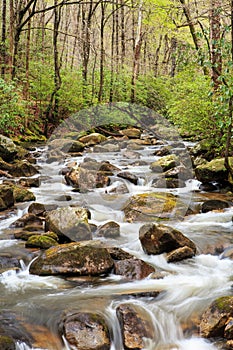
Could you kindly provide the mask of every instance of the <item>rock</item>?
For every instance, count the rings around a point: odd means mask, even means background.
[[[152,186],[158,188],[169,188],[173,189],[176,188],[180,188],[185,187],[185,181],[181,180],[182,179],[170,178],[161,178],[157,179],[154,179],[152,182]]]
[[[26,152],[22,147],[16,146],[12,140],[6,136],[0,135],[0,156],[4,161],[9,162],[13,161],[18,155],[22,156],[26,154]]]
[[[23,161],[17,161],[16,163],[12,164],[12,166],[9,171],[10,175],[11,175],[14,177],[28,177],[33,176],[39,173],[39,172],[34,165],[33,165],[27,161],[21,160]]]
[[[1,273],[7,270],[12,269],[19,269],[21,267],[19,259],[15,257],[10,254],[5,253],[1,253],[0,258],[0,271]]]
[[[53,210],[47,213],[45,221],[45,227],[46,231],[53,231],[58,235],[60,240],[67,238],[72,241],[77,241],[88,240],[92,239],[91,229],[88,223],[88,219],[89,213],[87,209],[79,207],[71,207],[67,206],[69,207],[64,207]]]
[[[23,202],[31,201],[35,201],[36,197],[35,196],[31,191],[19,186],[13,186],[13,192],[14,198],[16,203]]]
[[[224,250],[221,254],[219,258],[222,259],[227,259],[225,258],[229,259],[233,259],[233,245],[232,245],[228,247],[224,249]]]
[[[99,145],[95,145],[93,148],[93,152],[100,153],[104,153],[113,152],[111,153],[119,152],[120,150],[120,146],[118,144],[108,143],[109,144]]]
[[[183,210],[184,204],[177,197],[172,194],[164,192],[155,192],[153,193],[147,193],[135,195],[130,198],[125,205],[123,209],[125,215],[125,219],[130,222],[145,221],[154,221],[159,218],[167,218],[178,213]]]
[[[7,185],[1,184],[0,187],[0,211],[2,211],[13,206],[14,204],[14,198],[13,191],[12,187]]]
[[[162,173],[160,172],[165,172],[177,166],[179,162],[177,156],[172,154],[162,157],[158,160],[152,163],[151,162],[150,168],[152,171],[153,172],[157,172]]]
[[[182,180],[187,180],[193,178],[193,174],[191,169],[189,169],[183,165],[180,164],[180,165],[176,167],[166,171],[164,174],[165,178],[174,178]]]
[[[233,340],[233,317],[230,317],[227,322],[224,330],[224,338],[228,339],[229,340]]]
[[[116,311],[118,320],[120,324],[121,330],[124,349],[130,350],[130,349],[134,350],[145,349],[145,338],[154,339],[154,330],[152,324],[150,324],[149,320],[146,316],[144,310],[138,306],[137,307],[131,304],[126,304],[126,303],[118,306]]]
[[[130,127],[129,128],[121,130],[120,129],[120,134],[124,135],[122,136],[127,136],[129,138],[133,138],[140,139],[141,135],[141,130],[136,128]]]
[[[46,211],[47,212],[57,209],[57,205],[56,204],[52,204],[46,205],[41,203],[35,202],[34,202],[30,204],[28,208],[28,213],[31,213],[36,215],[37,216],[44,216]]]
[[[73,310],[65,315],[60,323],[59,328],[60,336],[64,336],[72,349],[85,350],[110,350],[110,336],[107,324],[103,316],[96,313],[86,312],[76,312]]]
[[[211,200],[208,200],[203,203],[202,203],[201,207],[201,211],[202,213],[206,213],[213,210],[218,210],[225,209],[230,207],[230,205],[227,201],[215,199]]]
[[[30,267],[30,273],[40,275],[66,275],[89,276],[95,276],[109,273],[113,267],[113,261],[106,248],[102,248],[97,245],[95,246],[88,243],[80,242],[71,243],[59,245],[48,249],[39,256],[37,260],[33,261]]]
[[[156,254],[169,253],[176,249],[183,247],[188,247],[192,250],[194,255],[196,251],[196,247],[194,243],[190,239],[185,236],[179,231],[169,226],[161,224],[152,223],[150,224],[146,224],[141,227],[139,231],[139,237],[143,250],[148,254]]]
[[[14,238],[16,239],[20,239],[26,241],[32,236],[39,235],[37,236],[41,235],[41,232],[37,231],[28,231],[24,229],[18,229],[14,230]]]
[[[166,156],[170,154],[171,154],[172,148],[169,146],[165,146],[157,150],[155,150],[153,154],[157,156],[164,157],[162,156]]]
[[[200,329],[201,335],[206,338],[219,337],[223,338],[230,335],[230,330],[232,326],[233,308],[233,296],[224,296],[226,297],[221,297],[215,300],[207,309],[203,314],[201,318]]]
[[[119,177],[127,180],[135,185],[139,184],[138,183],[138,177],[135,175],[129,172],[125,171],[123,172],[121,172],[117,174],[117,177]]]
[[[13,338],[7,335],[0,335],[0,349],[3,350],[13,350],[17,349],[15,347],[15,342]]]
[[[79,141],[83,143],[88,146],[92,146],[98,144],[107,140],[107,139],[104,135],[97,133],[91,133],[91,134],[84,136],[80,138],[79,137]]]
[[[67,184],[73,186],[81,192],[87,192],[88,190],[92,190],[96,188],[100,188],[108,186],[110,183],[110,179],[108,175],[106,175],[106,173],[101,171],[89,170],[82,167],[80,167],[76,169],[73,169],[68,173],[65,175],[65,179]]]
[[[54,234],[44,233],[46,234],[40,235],[31,235],[28,239],[25,245],[28,248],[34,248],[47,249],[54,246],[58,245],[58,241],[57,243],[58,238],[57,236],[57,239],[54,239]]]
[[[62,138],[58,138],[60,139],[55,139],[51,141],[48,143],[48,147],[49,151],[55,150],[55,151],[57,150],[61,152],[68,153],[78,153],[83,151],[85,146],[84,145],[83,143],[79,141],[66,139]],[[57,155],[59,155],[58,153]]]
[[[143,261],[139,259],[134,258],[130,258],[130,259],[116,261],[114,264],[114,272],[115,274],[124,276],[126,279],[131,280],[140,280],[145,278],[156,270],[150,265]]]
[[[114,260],[121,260],[130,259],[134,257],[134,256],[126,252],[120,248],[114,247],[110,248],[107,248],[108,251],[111,256]]]
[[[177,262],[185,259],[192,258],[195,254],[195,250],[189,247],[185,246],[176,249],[168,253],[166,257],[168,263],[173,262]]]
[[[204,183],[208,183],[214,181],[221,183],[225,181],[228,181],[228,173],[224,165],[225,158],[218,158],[218,159],[214,159],[210,161],[205,164],[197,166],[195,170],[196,176],[199,181]],[[230,165],[233,166],[233,158],[232,156],[229,160]]]
[[[123,152],[122,155],[124,158],[131,159],[138,159],[140,158],[140,154],[137,152],[131,150],[131,151],[129,150],[127,150]]]
[[[31,213],[26,213],[28,214],[25,214],[20,218],[15,221],[11,224],[11,227],[25,227],[29,225],[35,225],[41,227],[42,227],[43,223],[43,220],[35,215]]]
[[[25,187],[37,187],[37,189],[40,185],[40,178],[38,177],[36,178],[21,178],[18,183],[20,186]]]
[[[98,227],[97,231],[96,232],[97,237],[114,238],[116,238],[120,236],[120,225],[113,221],[110,221]]]

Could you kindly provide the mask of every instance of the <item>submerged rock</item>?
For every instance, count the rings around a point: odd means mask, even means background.
[[[196,247],[194,243],[190,239],[185,236],[179,231],[169,226],[161,224],[151,223],[142,226],[139,231],[139,237],[143,250],[148,254],[156,254],[169,253],[168,257],[168,261],[178,261],[188,257],[192,257],[196,252]]]
[[[83,350],[110,350],[110,336],[107,324],[103,316],[97,313],[85,312],[76,312],[73,309],[72,311],[63,316],[63,319],[60,321],[59,328],[60,335],[65,337],[72,349]]]
[[[149,317],[145,313],[145,312],[141,307],[130,304],[125,303],[118,306],[116,311],[118,320],[120,324],[123,342],[124,349],[128,349],[137,350],[145,348],[145,340],[149,338],[150,339],[154,339],[154,331],[152,323],[149,322]]]
[[[30,273],[40,275],[66,275],[89,276],[95,276],[109,273],[113,267],[113,261],[107,249],[98,246],[97,245],[81,242],[75,243],[71,243],[59,245],[48,249],[39,256],[37,260],[33,261],[30,267]]]

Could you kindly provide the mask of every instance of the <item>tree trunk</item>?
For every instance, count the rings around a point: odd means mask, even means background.
[[[3,0],[2,3],[2,26],[1,43],[1,76],[3,80],[5,78],[6,64],[6,0]]]
[[[105,15],[105,10],[106,6],[102,1],[101,3],[101,15],[100,34],[100,71],[99,75],[100,79],[99,85],[98,102],[101,102],[103,97],[103,93],[104,77],[104,58],[105,54],[104,49],[104,33]]]
[[[221,8],[221,1],[219,0],[213,0],[211,1],[210,22],[210,28],[211,50],[211,57],[212,75],[212,79],[214,87],[214,90],[218,90],[220,83],[218,79],[221,74],[222,70],[221,43],[220,45],[221,33],[221,20],[220,16]]]

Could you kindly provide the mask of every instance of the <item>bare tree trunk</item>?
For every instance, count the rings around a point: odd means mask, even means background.
[[[133,70],[131,82],[131,103],[133,103],[135,102],[136,90],[136,82],[139,70],[140,55],[141,51],[142,41],[142,12],[143,0],[140,0],[138,11],[138,12],[137,33],[135,41],[134,57],[133,62]]]
[[[121,0],[121,65],[123,66],[125,58],[126,53],[125,36],[125,16],[124,11],[123,0]]]
[[[104,77],[104,58],[105,54],[104,49],[104,33],[105,17],[105,13],[106,3],[105,5],[102,1],[101,3],[101,15],[100,34],[100,75],[99,73],[100,78],[99,87],[98,98],[98,102],[101,102],[103,97],[103,93]]]
[[[1,76],[4,80],[5,76],[6,66],[6,0],[3,0],[2,3],[2,25],[1,42]]]
[[[222,70],[222,66],[221,47],[220,43],[221,35],[221,20],[220,15],[221,5],[221,1],[219,0],[213,0],[211,1],[210,22],[210,28],[211,50],[211,57],[212,75],[212,79],[214,86],[214,90],[218,90],[220,83],[218,79],[221,74]]]
[[[177,39],[174,37],[172,37],[171,42],[171,67],[170,76],[173,77],[175,76],[176,64],[176,57],[175,53],[176,55],[177,43]]]
[[[159,58],[162,42],[162,37],[163,39],[162,35],[160,35],[158,45],[156,49],[155,57],[154,70],[154,76],[157,77],[159,68]]]
[[[112,26],[111,43],[111,70],[110,75],[111,73],[110,80],[110,87],[109,98],[109,102],[112,103],[113,101],[113,92],[114,74],[114,53],[115,35],[115,29],[117,32],[117,28],[115,27],[116,23],[115,12],[115,5],[113,2],[112,7]],[[116,41],[116,45],[118,44]]]

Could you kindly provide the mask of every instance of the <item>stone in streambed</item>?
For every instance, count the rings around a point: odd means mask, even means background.
[[[128,349],[137,350],[145,348],[145,338],[154,339],[154,331],[153,326],[145,312],[141,307],[130,304],[125,303],[118,306],[116,311],[118,320],[120,324],[121,330],[124,349]]]
[[[175,155],[171,154],[160,158],[160,159],[152,163],[151,162],[150,168],[152,171],[153,172],[164,172],[169,170],[177,166],[179,162],[178,157]]]
[[[79,137],[79,141],[86,145],[87,146],[92,146],[103,142],[107,140],[107,137],[101,134],[97,133],[91,133],[91,134],[84,136],[80,138]]]
[[[40,275],[65,275],[88,276],[96,276],[109,273],[112,269],[114,263],[107,249],[100,247],[97,243],[93,244],[81,242],[73,242],[71,243],[59,245],[48,249],[38,257],[38,259],[33,262],[30,267],[30,273]]]
[[[28,239],[25,245],[28,248],[32,248],[47,249],[54,246],[58,245],[58,236],[53,233],[44,233],[46,234],[38,235],[31,235]]]
[[[12,187],[7,185],[0,185],[0,211],[2,211],[13,206],[14,204],[14,196]]]
[[[13,161],[15,158],[19,157],[23,157],[25,156],[27,152],[21,147],[20,146],[16,146],[14,142],[9,138],[5,136],[1,135],[0,136],[0,156],[4,161],[9,162]]]
[[[111,345],[110,342],[110,336],[107,324],[103,316],[97,313],[85,312],[81,312],[73,310],[66,313],[62,318],[59,325],[59,333],[64,336],[67,341],[72,349],[85,350],[109,350]]]
[[[152,266],[145,262],[139,259],[133,258],[129,258],[131,259],[120,260],[115,262],[114,265],[114,273],[118,275],[122,275],[124,277],[129,280],[140,280],[145,278],[155,271],[155,270]]]
[[[110,221],[98,227],[96,232],[96,236],[99,237],[112,238],[116,238],[120,236],[120,225],[113,221]]]
[[[223,158],[217,158],[219,159],[214,159],[204,164],[197,166],[195,170],[196,176],[199,181],[203,183],[208,183],[214,181],[221,183],[225,182],[223,181],[228,181],[228,173],[225,167],[224,162],[225,164],[225,159]],[[228,159],[231,166],[233,165],[233,157],[232,157]]]
[[[208,200],[203,203],[202,203],[201,207],[201,211],[202,213],[206,213],[213,210],[219,210],[229,208],[230,206],[229,202],[221,200],[214,199],[212,200]]]
[[[87,209],[79,207],[62,207],[64,208],[59,208],[55,210],[48,212],[46,216],[45,227],[46,231],[53,231],[58,235],[60,240],[64,240],[68,238],[69,240],[74,241],[90,240],[92,237],[90,225],[88,224],[89,212]]]
[[[43,220],[35,215],[31,213],[26,213],[28,214],[25,214],[20,218],[15,221],[11,224],[11,227],[17,227],[17,228],[21,227],[25,227],[29,225],[35,225],[41,227],[42,227],[43,223]]]
[[[21,160],[23,161],[17,161],[16,163],[12,164],[11,168],[9,170],[10,175],[11,175],[14,177],[29,177],[38,174],[39,172],[36,167],[29,162],[27,161]]]
[[[129,172],[125,171],[123,172],[121,172],[117,174],[117,177],[119,177],[127,180],[135,185],[139,184],[138,183],[138,177],[135,175]]]
[[[178,261],[184,258],[190,257],[196,254],[196,247],[194,243],[190,239],[185,236],[179,231],[169,226],[155,223],[151,223],[142,226],[139,231],[139,237],[143,250],[148,254],[158,254],[169,253],[168,257],[169,261]]]
[[[202,336],[208,338],[212,338],[219,337],[233,340],[232,333],[232,328],[233,306],[233,296],[224,296],[226,297],[221,297],[215,300],[206,310],[201,317],[200,330]]]

